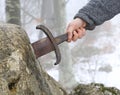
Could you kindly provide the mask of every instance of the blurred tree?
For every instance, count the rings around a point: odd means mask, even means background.
[[[39,35],[40,32],[37,31],[35,27],[39,24],[41,23],[41,17],[40,19],[41,13],[41,1],[43,0],[20,0],[21,2],[21,17],[22,27],[26,30],[28,31],[26,31],[31,41],[32,42],[36,41],[38,39]]]
[[[40,4],[41,6],[41,0],[35,0],[37,1],[32,0],[28,0],[24,1],[26,0],[21,0],[21,10],[22,18],[21,16],[22,20],[22,25],[25,26],[31,23],[32,22],[33,24],[34,21],[38,23],[42,22],[41,21],[40,16],[41,12],[40,14],[41,8]]]
[[[17,24],[17,25],[21,25],[21,19],[20,6],[20,1],[18,0],[8,0],[4,1],[6,2],[6,9],[5,7],[6,11],[6,19],[8,23]]]
[[[66,25],[65,16],[66,16],[65,9],[65,2],[66,4],[65,0],[42,0],[42,8],[41,13],[42,11],[41,16],[41,18],[43,22],[42,23],[49,27],[49,28],[53,30],[51,31],[54,36],[57,35],[63,34],[65,30],[64,29]],[[62,85],[64,85],[64,87],[69,89],[70,88],[76,83],[75,78],[74,80],[74,75],[72,71],[72,62],[71,53],[69,49],[69,47],[67,43],[62,43],[64,44],[60,45],[61,48],[60,49],[62,57],[62,61],[59,65],[59,80]]]

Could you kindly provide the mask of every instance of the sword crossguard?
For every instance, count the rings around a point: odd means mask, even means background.
[[[52,34],[49,30],[48,28],[43,25],[39,25],[35,28],[38,29],[39,29],[43,31],[47,36],[51,42],[54,48],[56,56],[56,63],[53,65],[55,65],[59,64],[61,60],[61,56],[59,48],[55,40],[55,39]]]

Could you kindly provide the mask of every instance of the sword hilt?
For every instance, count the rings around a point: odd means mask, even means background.
[[[48,28],[43,25],[39,25],[35,28],[38,29],[39,29],[43,31],[47,36],[51,42],[54,48],[54,49],[56,56],[56,61],[55,65],[59,64],[59,63],[61,60],[61,56],[59,48],[55,40],[55,39],[52,34],[49,30]]]

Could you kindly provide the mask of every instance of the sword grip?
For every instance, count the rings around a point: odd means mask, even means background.
[[[59,36],[56,37],[55,40],[57,44],[58,45],[64,42],[65,40],[66,42],[68,38],[68,34],[66,33],[64,34],[63,34]]]

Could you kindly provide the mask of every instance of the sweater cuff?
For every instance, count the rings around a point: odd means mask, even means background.
[[[88,16],[83,13],[79,13],[75,15],[74,18],[75,20],[75,18],[79,18],[86,22],[86,27],[84,27],[88,30],[92,30],[96,27],[95,26],[93,22]]]

